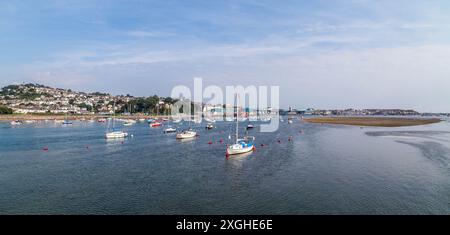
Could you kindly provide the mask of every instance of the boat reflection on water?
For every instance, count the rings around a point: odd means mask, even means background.
[[[234,168],[242,168],[242,166],[249,158],[253,153],[254,152],[249,152],[245,153],[232,155],[230,155],[226,157],[226,162],[227,166],[228,164],[232,166]]]
[[[192,142],[197,138],[186,138],[182,139],[178,138],[176,140],[182,143],[188,143]]]
[[[243,159],[251,155],[252,155],[253,152],[247,152],[245,153],[239,154],[235,154],[227,156],[228,161],[229,160],[236,159]]]
[[[106,147],[110,147],[119,146],[125,144],[125,140],[128,138],[105,138],[106,142]]]

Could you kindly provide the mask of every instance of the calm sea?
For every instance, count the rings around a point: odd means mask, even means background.
[[[73,126],[63,127],[52,122],[29,124],[13,127],[8,123],[0,123],[0,214],[450,214],[450,122],[444,122],[425,126],[392,128],[364,128],[348,126],[308,124],[297,120],[292,124],[282,122],[279,131],[272,133],[259,133],[258,123],[249,134],[256,136],[256,151],[250,155],[226,158],[225,149],[233,123],[226,122],[216,123],[217,128],[208,131],[204,129],[205,123],[198,125],[199,138],[189,141],[177,141],[174,134],[162,134],[162,128],[151,128],[144,123],[138,123],[125,129],[135,137],[122,140],[108,141],[103,138],[107,125],[98,123],[75,122]]]

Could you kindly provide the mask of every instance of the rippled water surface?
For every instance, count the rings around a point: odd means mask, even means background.
[[[109,141],[104,139],[105,125],[96,123],[75,122],[73,126],[65,127],[52,123],[26,124],[12,128],[8,123],[0,123],[0,214],[210,214],[450,214],[450,122],[444,122],[425,126],[392,128],[361,127],[309,124],[296,121],[292,124],[282,123],[278,132],[270,133],[258,133],[258,127],[248,133],[256,136],[257,151],[250,155],[226,158],[225,149],[232,123],[224,122],[216,124],[217,128],[209,132],[198,126],[199,137],[194,140],[181,142],[176,140],[174,134],[163,134],[161,128],[149,128],[144,122],[124,128],[135,137],[123,140]]]

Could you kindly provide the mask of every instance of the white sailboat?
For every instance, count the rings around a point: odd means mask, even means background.
[[[195,131],[191,129],[190,124],[191,120],[189,118],[189,128],[178,133],[177,132],[176,138],[179,139],[188,139],[195,138],[197,136],[197,132],[195,132]]]
[[[114,101],[113,108],[113,117],[111,121],[112,121],[112,131],[107,132],[105,136],[108,139],[124,138],[128,136],[128,133],[123,131],[124,130],[120,130],[118,131],[114,130],[115,114],[115,103]]]
[[[250,152],[254,150],[255,148],[252,141],[249,141],[249,137],[244,137],[243,139],[239,139],[239,124],[238,126],[239,120],[239,112],[237,109],[236,126],[236,140],[235,144],[228,146],[226,152],[227,156],[241,154]],[[254,137],[252,137],[252,140],[254,140]]]

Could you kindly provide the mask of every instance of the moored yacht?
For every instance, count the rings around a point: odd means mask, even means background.
[[[236,140],[235,144],[228,146],[226,150],[226,156],[241,154],[250,152],[254,150],[255,148],[253,144],[254,137],[253,136],[251,141],[249,137],[244,137],[243,139],[239,139],[239,124],[238,126],[239,120],[239,112],[237,112],[236,123]]]
[[[106,133],[106,138],[109,139],[120,138],[124,138],[128,136],[128,133],[127,133],[123,131],[114,131]]]
[[[121,130],[118,131],[114,130],[114,126],[115,120],[114,115],[115,117],[115,103],[114,101],[113,108],[113,116],[111,120],[112,120],[112,130],[106,133],[105,137],[108,139],[124,138],[128,136],[128,133]]]
[[[197,136],[197,133],[191,129],[187,129],[189,130],[184,130],[179,133],[177,133],[176,138],[179,139],[186,139],[193,138]]]

